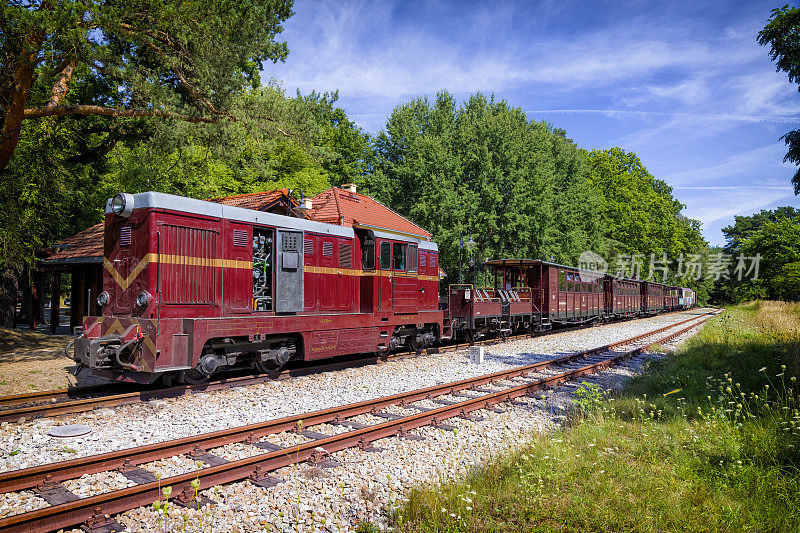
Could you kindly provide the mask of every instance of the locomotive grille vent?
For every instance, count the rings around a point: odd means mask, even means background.
[[[119,242],[121,246],[131,246],[131,239],[132,231],[130,226],[126,226],[121,228],[120,233],[120,238]]]
[[[352,268],[352,244],[340,244],[339,255],[339,266],[342,268]]]
[[[419,257],[419,261],[420,267],[425,267],[426,265],[426,256],[424,255],[420,255]]]
[[[312,240],[305,240],[304,243],[304,254],[307,255],[313,255],[314,253],[314,241]]]
[[[233,230],[233,245],[236,247],[246,247],[248,243],[247,230]]]
[[[430,262],[430,267],[432,268],[436,266],[436,259],[435,257],[431,257]]]
[[[282,240],[282,251],[292,251],[296,252],[299,250],[298,245],[298,234],[288,233],[284,233]]]
[[[333,255],[333,243],[331,242],[323,242],[323,255],[325,256],[332,257]]]

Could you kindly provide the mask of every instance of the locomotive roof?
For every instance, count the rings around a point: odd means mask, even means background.
[[[283,228],[298,229],[307,232],[332,235],[349,238],[354,238],[355,234],[352,227],[343,226],[297,218],[201,200],[152,191],[132,195],[134,199],[134,209],[145,208],[164,209],[244,222],[263,224]],[[418,243],[419,248],[427,250],[438,250],[436,243],[408,236],[391,235],[385,237],[402,241]],[[111,213],[111,198],[106,203],[106,213]],[[384,237],[380,232],[375,232],[379,236]]]

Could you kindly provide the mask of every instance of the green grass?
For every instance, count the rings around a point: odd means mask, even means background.
[[[490,464],[462,482],[412,492],[406,505],[393,513],[393,523],[402,531],[458,532],[463,531],[800,531],[800,418],[795,389],[800,366],[800,305],[759,302],[736,307],[716,318],[678,352],[651,363],[647,374],[633,380],[617,398],[604,398],[589,385],[581,390],[578,412],[565,431],[534,438],[533,443]]]

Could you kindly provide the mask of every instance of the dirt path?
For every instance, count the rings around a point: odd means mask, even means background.
[[[76,364],[64,354],[64,349],[70,341],[70,337],[44,334],[14,329],[0,328],[0,396],[42,390],[64,388],[70,386],[103,383],[104,380],[92,377],[85,370],[77,379],[71,372]]]

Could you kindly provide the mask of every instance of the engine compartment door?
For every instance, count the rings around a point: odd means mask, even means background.
[[[303,231],[278,229],[277,234],[275,277],[276,281],[275,302],[275,312],[282,313],[301,312],[304,307],[304,259],[302,255],[304,239],[303,241]]]

